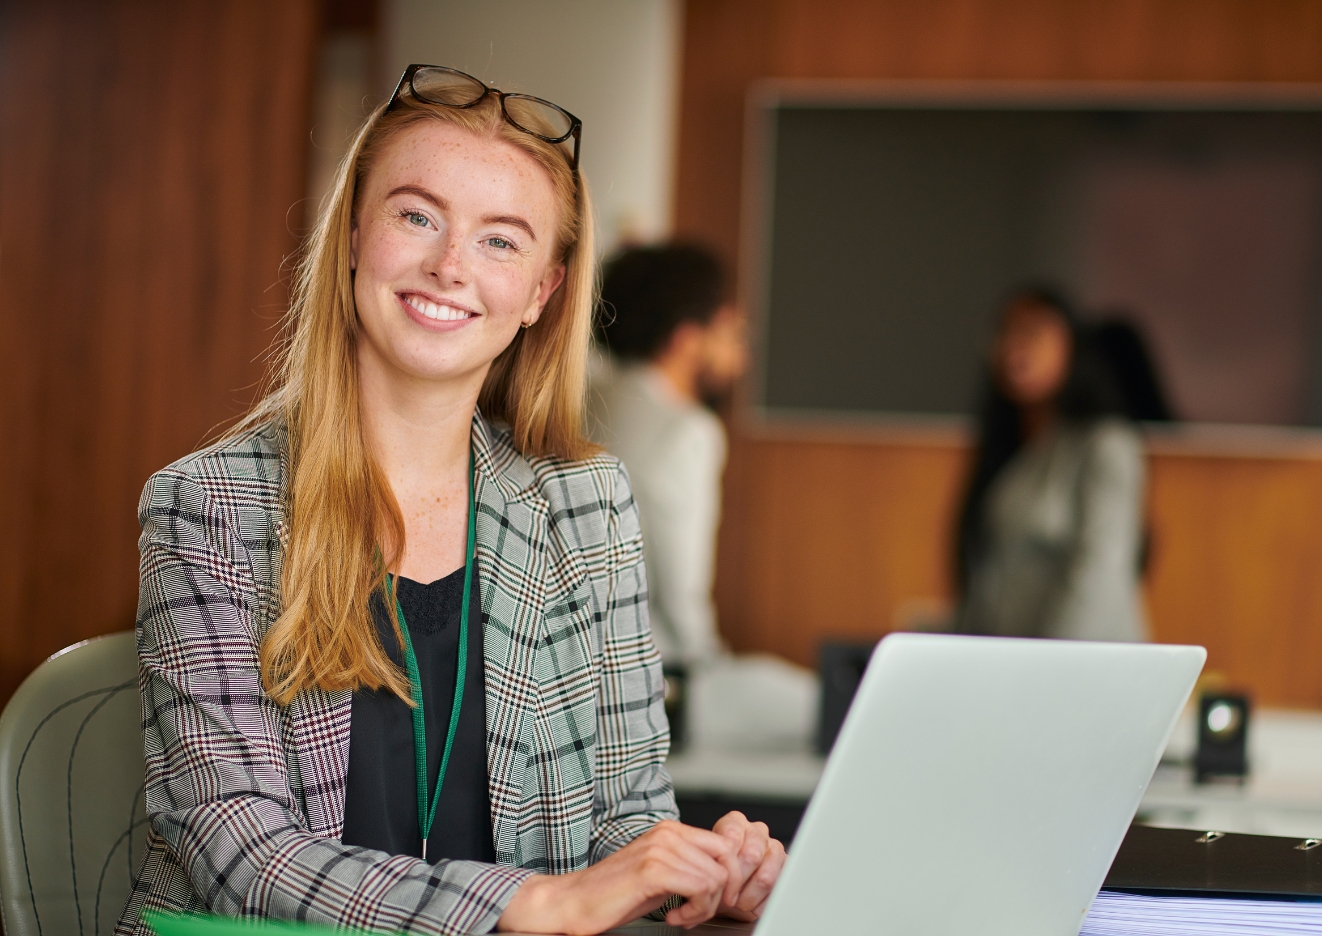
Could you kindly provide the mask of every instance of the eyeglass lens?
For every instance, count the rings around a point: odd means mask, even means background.
[[[506,117],[521,129],[536,135],[556,140],[565,138],[572,131],[572,122],[566,113],[551,105],[537,99],[518,94],[507,94],[503,100]]]
[[[475,78],[458,72],[436,67],[419,68],[412,76],[412,91],[418,98],[431,103],[465,108],[476,103],[488,92],[486,86]],[[572,131],[572,119],[556,106],[527,95],[509,94],[502,96],[506,117],[520,129],[535,135],[557,140],[567,137]]]
[[[487,92],[486,86],[472,77],[446,69],[436,68],[420,68],[412,75],[412,88],[415,95],[419,98],[430,103],[460,107],[471,106],[481,99]]]

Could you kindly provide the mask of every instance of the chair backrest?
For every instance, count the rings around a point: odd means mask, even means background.
[[[0,904],[6,936],[111,933],[126,902],[145,847],[144,762],[134,633],[124,632],[83,642],[66,649],[47,660],[23,683],[0,716]]]

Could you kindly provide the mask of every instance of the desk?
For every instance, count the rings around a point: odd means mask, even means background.
[[[1185,712],[1138,809],[1137,820],[1154,825],[1300,837],[1322,837],[1322,712],[1263,710],[1253,713],[1249,731],[1250,778],[1243,784],[1194,785],[1189,766],[1196,743],[1195,715]],[[707,825],[727,809],[740,809],[773,827],[773,834],[788,841],[821,774],[825,761],[810,751],[753,751],[688,749],[673,756],[667,762],[685,818],[695,824]]]
[[[1139,810],[1139,819],[1147,824],[1235,832],[1298,837],[1322,837],[1322,712],[1263,710],[1251,716],[1248,739],[1250,775],[1243,784],[1193,784],[1189,766],[1195,747],[1194,717],[1187,712],[1176,729],[1161,765],[1150,783]]]
[[[603,936],[739,936],[739,934],[752,934],[755,924],[738,922],[730,920],[713,920],[688,930],[678,927],[669,926],[663,922],[640,920],[606,932]]]

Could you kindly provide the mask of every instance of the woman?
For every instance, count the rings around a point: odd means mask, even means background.
[[[962,596],[955,629],[972,634],[1137,641],[1145,639],[1146,631],[1138,588],[1144,495],[1144,466],[1141,440],[1132,424],[1117,415],[1122,409],[1109,371],[1061,297],[1047,290],[1025,290],[1013,296],[1004,308],[993,350],[993,362],[976,457],[960,517],[956,561]]]
[[[597,932],[670,903],[668,922],[690,926],[718,912],[748,919],[758,914],[785,856],[763,827],[731,813],[712,832],[679,825],[663,761],[667,747],[659,659],[649,636],[639,526],[626,475],[614,459],[595,453],[580,432],[594,273],[589,197],[577,170],[578,120],[546,101],[500,93],[450,69],[410,65],[389,103],[372,114],[351,148],[301,264],[275,388],[225,440],[154,475],[144,492],[139,647],[147,767],[148,855],[118,933],[146,933],[143,910],[200,911],[416,933]]]

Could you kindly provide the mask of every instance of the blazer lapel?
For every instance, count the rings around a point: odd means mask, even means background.
[[[526,857],[519,852],[518,822],[525,794],[525,777],[532,750],[526,733],[538,703],[538,686],[533,674],[541,631],[548,516],[548,506],[531,485],[535,477],[526,461],[509,447],[494,444],[481,415],[475,415],[473,427],[477,517],[476,544],[484,623],[484,668],[489,786],[497,861],[518,866]]]

